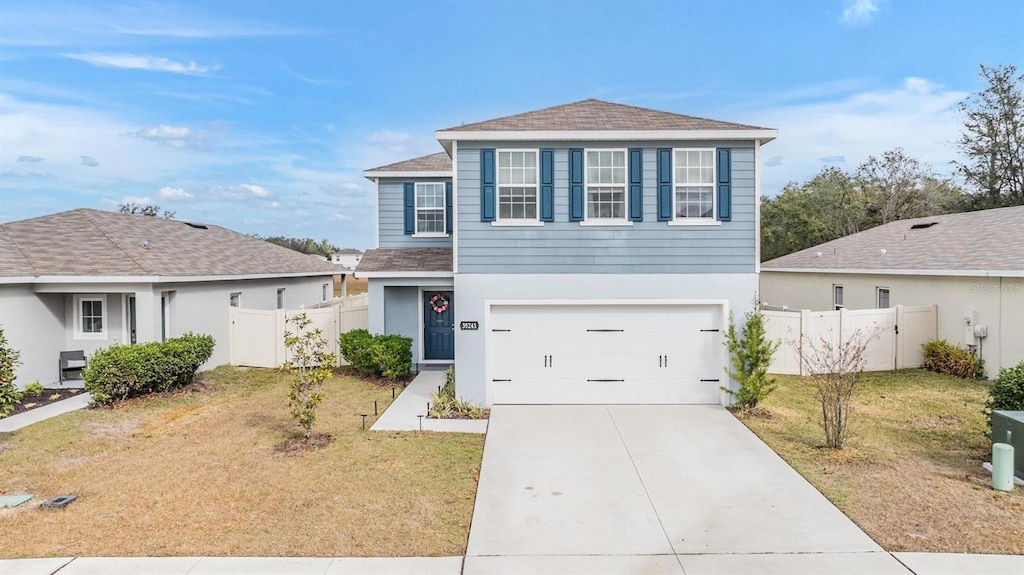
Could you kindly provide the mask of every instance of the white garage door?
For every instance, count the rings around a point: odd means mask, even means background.
[[[493,306],[488,326],[487,361],[492,403],[720,403],[720,387],[725,379],[721,341],[722,314],[721,307],[710,305],[497,305]]]

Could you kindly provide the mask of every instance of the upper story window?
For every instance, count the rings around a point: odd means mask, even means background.
[[[877,287],[876,290],[877,308],[882,309],[886,309],[890,307],[890,292],[889,288],[885,287]]]
[[[415,208],[416,212],[415,235],[446,235],[445,183],[417,183],[415,191]]]
[[[674,220],[684,222],[711,222],[715,220],[715,149],[680,149],[674,151],[674,181],[675,203]]]
[[[536,150],[501,150],[497,152],[498,158],[497,182],[498,194],[498,220],[538,220],[538,166]]]
[[[587,150],[586,155],[586,220],[615,220],[625,222],[627,210],[626,203],[626,150]]]

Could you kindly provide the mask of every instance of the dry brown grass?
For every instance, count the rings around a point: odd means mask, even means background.
[[[430,556],[464,555],[484,440],[478,435],[362,431],[360,414],[368,413],[367,428],[373,421],[373,399],[384,409],[391,401],[391,389],[340,376],[328,381],[315,432],[333,436],[326,447],[297,451],[282,448],[302,431],[287,415],[287,384],[280,372],[223,367],[203,375],[200,388],[173,396],[142,398],[108,409],[78,411],[0,437],[0,492],[31,492],[41,499],[71,492],[80,498],[62,511],[41,511],[37,499],[19,508],[0,511],[4,542],[0,557],[93,556]]]
[[[833,451],[822,448],[825,439],[818,422],[820,415],[810,380],[796,377],[780,377],[780,387],[763,406],[774,414],[771,418],[738,417],[884,548],[890,551],[917,551],[1024,554],[1024,489],[1005,494],[990,490],[990,477],[980,464],[988,458],[990,447],[983,409],[988,384],[915,370],[902,372],[864,374],[854,397],[850,426],[852,435],[845,450]]]

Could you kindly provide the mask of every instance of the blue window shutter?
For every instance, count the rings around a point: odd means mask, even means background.
[[[673,219],[674,207],[672,187],[672,149],[662,148],[657,151],[658,195],[658,221],[670,221]]]
[[[554,222],[554,191],[553,187],[554,179],[554,163],[553,158],[554,154],[553,150],[547,149],[542,149],[540,153],[540,221],[545,222]]]
[[[731,149],[725,148],[719,148],[717,151],[717,176],[718,210],[717,219],[721,221],[731,221]]]
[[[628,150],[629,158],[628,168],[629,172],[629,221],[639,222],[643,220],[643,207],[642,203],[643,195],[642,181],[643,165],[643,150],[638,148]]]
[[[570,200],[569,221],[584,221],[584,172],[583,149],[569,149],[570,193]]]
[[[410,235],[415,233],[415,187],[413,182],[406,182],[404,185],[404,233]]]
[[[496,219],[495,167],[495,149],[482,149],[480,153],[481,204],[481,221],[490,222]]]
[[[445,209],[446,233],[450,235],[453,231],[453,187],[452,182],[446,182],[445,187]]]

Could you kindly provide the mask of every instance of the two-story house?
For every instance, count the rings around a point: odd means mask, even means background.
[[[457,395],[479,403],[725,403],[727,353],[721,339],[731,312],[741,322],[758,289],[760,146],[776,138],[777,130],[589,100],[436,131],[444,152],[367,170],[364,175],[377,183],[379,248],[366,252],[356,272],[369,279],[370,331],[413,337],[415,362],[455,362]]]

